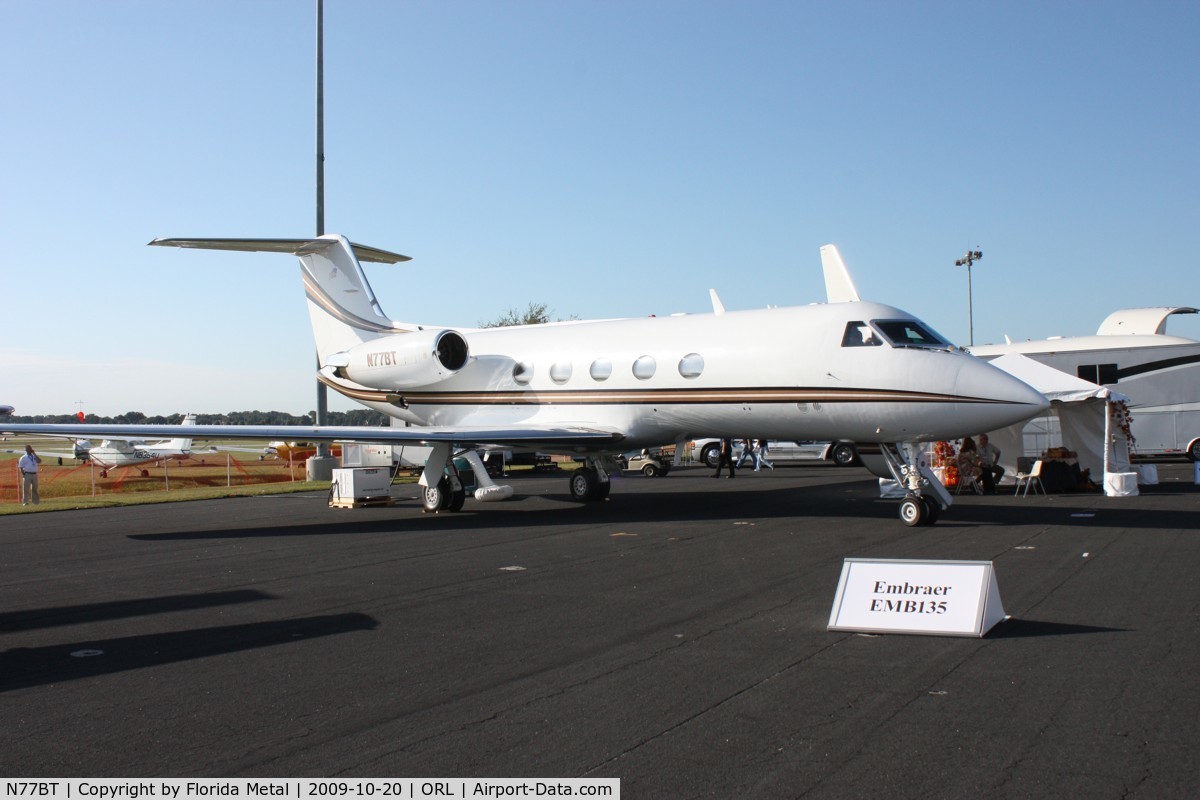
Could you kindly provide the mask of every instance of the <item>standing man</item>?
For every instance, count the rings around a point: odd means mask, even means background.
[[[38,505],[40,501],[38,486],[38,473],[41,459],[35,452],[31,445],[25,445],[25,453],[18,461],[18,468],[20,475],[20,492],[22,505],[28,505],[31,499],[34,505]]]
[[[995,487],[1002,477],[1005,471],[1003,467],[999,464],[1000,450],[990,443],[987,434],[980,434],[978,451],[982,469],[981,477],[983,481],[985,492],[991,494],[995,492]]]
[[[721,440],[720,452],[716,472],[713,476],[715,478],[721,478],[722,467],[728,467],[728,477],[732,479],[735,475],[735,467],[732,455],[733,448],[731,440],[726,438]]]

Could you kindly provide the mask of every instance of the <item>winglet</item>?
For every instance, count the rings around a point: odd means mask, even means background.
[[[861,301],[859,293],[844,263],[836,246],[828,243],[820,248],[822,263],[827,294],[827,302],[832,303]]]
[[[725,314],[725,308],[715,289],[710,288],[709,292],[714,314],[718,316]]]

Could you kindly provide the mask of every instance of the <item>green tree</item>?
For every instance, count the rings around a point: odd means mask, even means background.
[[[552,310],[544,303],[536,303],[531,301],[523,312],[515,308],[511,308],[495,320],[480,323],[480,327],[487,328],[504,327],[545,323],[551,321]]]

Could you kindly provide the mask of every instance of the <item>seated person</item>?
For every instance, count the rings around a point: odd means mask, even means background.
[[[967,484],[980,480],[983,473],[982,464],[974,440],[969,437],[965,437],[956,460],[960,483]]]
[[[1000,481],[1005,472],[1004,468],[999,464],[1000,450],[990,443],[987,434],[981,434],[979,438],[978,454],[982,471],[982,479],[985,492],[994,493],[996,484]]]

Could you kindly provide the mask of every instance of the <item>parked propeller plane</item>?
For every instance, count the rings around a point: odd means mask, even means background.
[[[149,463],[193,458],[192,438],[179,437],[158,441],[146,441],[144,437],[131,436],[127,438],[111,435],[96,446],[88,438],[74,439],[71,452],[57,452],[41,450],[40,454],[48,457],[69,458],[81,461],[89,461],[101,468],[101,477],[107,477],[108,471],[118,467],[131,467]],[[82,424],[71,428],[82,428],[101,435],[115,428],[92,424]],[[180,424],[184,426],[196,426],[196,416],[188,413]]]
[[[188,248],[289,253],[299,258],[319,360],[318,379],[338,392],[417,427],[259,426],[196,426],[195,437],[424,444],[432,448],[421,477],[426,511],[458,510],[465,497],[453,463],[454,450],[480,447],[527,448],[582,457],[586,464],[569,475],[570,496],[581,502],[607,497],[617,454],[702,437],[837,440],[883,445],[894,477],[908,489],[899,511],[905,524],[931,523],[952,500],[920,460],[917,443],[954,438],[995,429],[1035,416],[1048,406],[1046,398],[1028,385],[956,348],[912,315],[891,306],[854,299],[799,307],[595,321],[574,321],[485,329],[460,328],[394,321],[383,313],[359,262],[398,263],[409,258],[330,234],[310,239],[155,239],[150,245]],[[73,435],[98,426],[5,425],[15,431]],[[110,435],[164,435],[164,426],[104,426]]]

